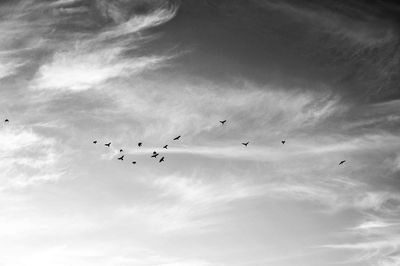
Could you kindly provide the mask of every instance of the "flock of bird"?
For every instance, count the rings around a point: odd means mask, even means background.
[[[158,152],[154,151],[153,152],[150,158],[158,158],[156,157],[160,154]],[[242,142],[241,144],[246,147],[247,147],[250,142],[248,141],[246,142]],[[159,159],[159,163],[161,163],[165,161],[165,157],[163,156]],[[126,155],[122,155],[116,159],[123,161],[125,156]],[[222,120],[218,122],[220,122],[223,127],[227,121],[228,120]],[[172,139],[175,141],[178,141],[181,137],[181,135],[178,136]],[[111,142],[107,143],[104,144],[104,145],[109,148],[111,146]],[[339,165],[343,165],[346,161],[347,160],[343,160],[339,162]],[[142,147],[143,143],[141,142],[137,143],[138,147]],[[163,146],[163,149],[168,149],[168,144],[167,144]],[[6,118],[4,121],[5,123],[9,123],[9,119]],[[93,144],[97,144],[98,142],[99,141],[95,140],[94,139]],[[284,144],[286,143],[286,140],[282,140],[281,143]],[[119,152],[122,153],[123,153],[123,149],[120,149]],[[136,164],[136,161],[132,161],[132,164]]]
[[[155,151],[154,150],[150,158],[158,158],[156,157],[160,154]],[[123,161],[125,156],[126,155],[122,155],[116,159]],[[159,163],[163,162],[165,161],[165,157],[163,156],[162,156],[159,161]],[[103,144],[107,147],[109,147],[111,146],[111,142]],[[142,147],[143,143],[141,142],[137,143],[138,147]],[[177,137],[172,140],[180,140],[178,139],[182,136],[177,136]],[[94,139],[93,144],[97,144],[98,142],[99,141],[95,140]],[[168,144],[166,145],[164,145],[163,148],[166,149],[168,148]],[[119,152],[122,153],[125,151],[122,149],[120,149]],[[136,161],[132,161],[132,164],[136,164],[137,163]]]

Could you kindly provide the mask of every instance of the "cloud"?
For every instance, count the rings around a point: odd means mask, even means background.
[[[228,182],[229,179],[225,177],[225,181],[209,183],[205,182],[203,178],[199,178],[198,174],[191,177],[186,177],[170,176],[164,177],[154,180],[153,184],[160,189],[162,192],[161,196],[167,198],[177,196],[179,201],[186,202],[191,202],[195,204],[213,204],[226,202],[230,202],[244,198],[247,198],[255,196],[261,192],[255,187],[251,187],[243,181]]]
[[[397,254],[400,248],[400,239],[396,237],[392,237],[382,240],[370,240],[372,241],[354,243],[333,245],[327,245],[321,246],[324,248],[340,250],[347,250],[360,252],[346,263],[355,262],[363,262],[368,263],[372,265],[376,265],[395,266],[400,262],[399,257]]]
[[[400,221],[397,216],[398,211],[394,210],[388,212],[377,207],[374,215],[370,212],[365,212],[365,214],[369,220],[364,221],[359,224],[358,225],[348,229],[350,234],[346,236],[351,239],[351,234],[354,233],[357,237],[355,242],[324,245],[321,247],[333,250],[341,250],[350,251],[352,255],[346,263],[359,262],[364,263],[368,263],[372,265],[387,266],[392,266],[396,265],[400,262],[398,254],[400,250],[400,240],[397,235],[399,229]],[[384,218],[388,216],[392,218]],[[382,204],[381,202],[377,204]]]
[[[31,265],[37,265],[48,266],[55,265],[66,266],[72,263],[79,266],[83,265],[90,266],[98,265],[99,262],[120,266],[130,265],[135,266],[145,265],[152,266],[179,266],[183,265],[188,266],[219,266],[222,264],[213,263],[203,260],[192,258],[185,256],[180,257],[176,256],[161,255],[157,252],[153,250],[137,246],[127,246],[114,247],[107,245],[92,244],[90,245],[82,246],[84,245],[75,246],[64,244],[55,245],[36,250],[31,253],[26,253],[25,257],[10,258],[8,254],[4,254],[0,255],[0,259],[6,264],[26,266]],[[14,253],[17,250],[11,249]],[[6,250],[10,250],[9,246]]]
[[[150,231],[168,235],[173,234],[197,234],[212,231],[222,221],[217,218],[212,218],[215,214],[224,210],[229,209],[231,205],[238,201],[250,200],[261,195],[264,192],[259,187],[245,181],[238,181],[233,177],[230,179],[226,177],[218,182],[209,182],[202,173],[195,173],[190,176],[177,174],[159,177],[155,176],[143,178],[141,182],[154,191],[157,201],[153,200],[145,204],[138,205],[136,204],[120,208],[115,212],[116,216],[141,221]]]
[[[396,89],[399,78],[398,70],[400,59],[400,54],[398,49],[399,37],[397,31],[398,24],[395,15],[391,16],[392,9],[387,7],[382,3],[348,3],[344,5],[335,2],[323,3],[310,2],[304,3],[285,1],[258,1],[253,2],[269,11],[278,12],[284,16],[285,23],[279,26],[279,29],[288,27],[299,33],[295,43],[296,50],[301,45],[303,50],[308,50],[309,56],[305,56],[310,62],[319,57],[322,64],[317,63],[320,67],[325,68],[329,73],[336,72],[338,80],[334,82],[340,84],[339,90],[348,96],[352,95],[359,100],[369,101],[385,99],[384,95],[393,96],[397,95]],[[286,36],[284,32],[277,30],[278,34]],[[387,18],[381,14],[388,14]],[[306,60],[304,67],[308,65]],[[318,42],[318,47],[314,45]]]
[[[280,10],[286,13],[294,14],[298,19],[307,21],[311,23],[316,21],[320,22],[315,26],[324,28],[328,34],[337,36],[342,39],[367,48],[372,48],[381,46],[391,42],[395,39],[394,29],[387,28],[389,26],[378,19],[374,20],[372,15],[368,13],[368,7],[361,5],[357,6],[360,9],[359,16],[352,16],[351,13],[355,13],[351,5],[345,7],[341,6],[344,12],[337,12],[334,8],[333,4],[330,9],[329,5],[315,5],[311,3],[303,6],[285,1],[269,1],[265,2],[261,1],[254,1],[261,5]]]
[[[98,1],[99,7],[103,15],[111,16],[116,24],[105,28],[98,33],[86,34],[79,38],[75,38],[75,35],[71,35],[72,40],[68,40],[67,44],[61,43],[58,49],[49,61],[40,66],[31,86],[33,89],[44,90],[67,90],[76,91],[90,89],[103,84],[111,79],[120,78],[125,78],[139,73],[145,70],[152,69],[162,66],[164,62],[172,57],[169,56],[131,56],[134,50],[138,50],[145,39],[149,39],[149,36],[143,36],[143,30],[157,26],[166,22],[174,17],[177,9],[175,6],[161,6],[147,14],[133,14],[132,17],[124,21],[124,6],[119,7],[112,4],[114,2]],[[74,11],[76,12],[82,12],[86,10]]]
[[[16,73],[17,70],[22,64],[16,61],[10,61],[1,57],[1,54],[0,56],[0,79],[7,77]]]
[[[35,85],[33,85],[35,89],[48,89],[53,90],[62,89],[74,91],[90,89],[102,84],[108,80],[114,78],[128,77],[129,75],[136,74],[144,70],[154,68],[166,58],[160,57],[136,58],[128,60],[122,59],[118,60],[118,55],[122,52],[117,48],[113,49],[100,51],[93,53],[86,51],[75,51],[67,53],[60,53],[55,55],[51,63],[44,65],[39,69],[39,73],[35,81]]]
[[[0,156],[2,160],[0,164],[2,184],[0,189],[17,188],[23,188],[27,186],[38,184],[45,182],[53,182],[59,179],[63,171],[56,166],[61,153],[56,151],[56,146],[54,140],[50,138],[46,138],[35,133],[31,129],[17,126],[3,129],[0,132],[1,139]]]
[[[215,146],[223,139],[224,144],[232,142],[234,138],[237,143],[248,140],[259,145],[266,143],[273,138],[284,138],[300,128],[308,129],[328,118],[339,109],[343,111],[347,107],[339,105],[339,99],[326,92],[316,93],[299,91],[287,91],[268,85],[260,86],[245,80],[238,82],[234,80],[230,81],[225,84],[219,84],[193,77],[183,77],[178,74],[173,80],[160,78],[163,85],[160,90],[158,83],[136,78],[133,82],[138,85],[133,88],[129,85],[119,83],[113,85],[117,88],[113,96],[119,107],[119,115],[133,121],[142,130],[140,134],[142,138],[148,139],[152,142],[161,140],[165,142],[179,132],[185,141],[193,141],[191,145],[208,143]],[[218,121],[222,119],[228,119],[229,134],[225,134]],[[267,125],[269,130],[264,130]],[[165,133],[160,136],[161,131]]]
[[[390,223],[383,221],[378,220],[374,220],[372,221],[368,221],[364,222],[359,225],[355,227],[351,228],[351,230],[360,231],[366,231],[375,229],[379,229],[400,225],[397,223]]]
[[[14,75],[18,73],[18,69],[27,64],[27,60],[23,56],[26,50],[35,49],[40,38],[42,31],[39,27],[34,27],[39,25],[38,23],[34,23],[20,19],[32,11],[31,1],[27,1],[24,3],[20,2],[14,6],[9,3],[1,4],[1,11],[2,17],[0,20],[0,30],[2,33],[3,38],[0,42],[0,79]]]

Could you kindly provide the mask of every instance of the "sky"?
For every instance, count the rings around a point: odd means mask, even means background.
[[[0,9],[0,266],[319,266],[323,265],[374,266],[400,266],[400,64],[400,6],[393,1],[240,0],[1,0]],[[160,152],[158,159],[150,158],[153,150]],[[123,153],[124,161],[116,160]],[[240,143],[249,141],[247,148]],[[157,162],[162,155],[165,162]],[[227,119],[223,126],[218,121]]]

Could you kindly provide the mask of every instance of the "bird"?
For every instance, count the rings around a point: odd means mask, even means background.
[[[105,146],[110,147],[111,143],[111,142],[107,143],[106,142]]]
[[[286,140],[282,140],[281,143],[284,144],[285,144]]]
[[[338,164],[340,165],[344,164],[346,161],[347,160],[343,160]]]
[[[221,120],[223,121],[219,121],[223,126],[227,120]]]
[[[96,144],[97,144],[97,140],[94,140],[93,143]]]
[[[123,149],[120,149],[120,152],[123,152]]]
[[[9,119],[5,119],[4,122],[7,123],[9,122]]]
[[[139,142],[138,145],[138,147],[141,147],[142,146],[142,142]]]
[[[155,158],[160,154],[156,153],[155,153],[150,157]]]
[[[124,159],[124,155],[122,155],[122,156],[117,159],[119,160],[123,160]]]
[[[181,136],[180,135],[176,137],[172,140],[179,140]]]
[[[245,143],[242,143],[242,145],[246,146],[246,148],[249,143],[249,141]]]
[[[164,155],[159,161],[159,163],[163,162],[164,160]]]
[[[136,164],[136,161],[132,161],[132,164]]]
[[[167,149],[168,147],[168,145],[163,146],[164,149]]]

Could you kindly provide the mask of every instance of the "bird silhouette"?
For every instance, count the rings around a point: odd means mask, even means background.
[[[164,149],[167,149],[168,147],[168,145],[163,146]]]
[[[136,164],[136,161],[132,161],[132,164]]]
[[[281,143],[284,144],[285,144],[286,140],[282,140]]]
[[[242,143],[242,145],[246,146],[246,148],[249,143],[249,141],[245,143]]]
[[[223,121],[219,121],[223,126],[227,120],[221,120]]]
[[[338,164],[341,165],[345,163],[347,161],[345,160],[342,161]]]
[[[123,152],[123,149],[120,149],[120,152]]]
[[[142,146],[142,142],[139,142],[138,145],[138,147],[141,147]]]
[[[180,135],[176,137],[172,140],[179,140],[181,136]]]
[[[150,157],[155,158],[160,154],[156,153],[155,153]]]
[[[164,160],[164,156],[160,158],[162,159],[159,160],[159,163],[163,162]]]
[[[110,147],[111,143],[111,142],[107,143],[106,142],[105,146]]]
[[[94,140],[93,143],[96,144],[97,144],[97,140]]]
[[[122,155],[122,156],[117,159],[119,160],[123,160],[124,159],[124,155]]]
[[[7,123],[9,122],[9,119],[5,119],[4,122]]]

